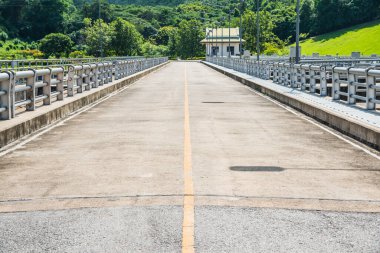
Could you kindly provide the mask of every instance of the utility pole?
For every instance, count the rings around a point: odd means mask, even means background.
[[[298,64],[300,61],[300,40],[299,36],[300,32],[300,0],[297,0],[296,10],[297,14],[296,23],[296,57],[295,62]]]
[[[260,8],[261,0],[256,0],[257,2],[257,15],[256,22],[257,28],[256,43],[257,57],[257,61],[261,60],[260,59]]]
[[[224,31],[223,22],[222,24],[222,28],[221,26],[222,31],[221,40],[221,56],[224,57]]]
[[[216,57],[218,57],[219,48],[218,41],[218,23],[216,23]]]
[[[231,56],[231,7],[230,5],[229,16],[229,51],[228,49],[229,55],[229,59]]]
[[[213,26],[211,23],[211,32],[212,36],[211,41],[211,55],[213,58],[214,54],[214,33],[213,29],[214,31]]]
[[[243,8],[244,0],[240,0],[241,5],[240,6],[240,30],[239,28],[240,32],[239,30],[240,48],[240,58],[242,58],[243,49],[242,40],[242,22]]]
[[[206,56],[210,56],[210,42],[209,44],[210,38],[210,30],[207,29],[206,42]]]

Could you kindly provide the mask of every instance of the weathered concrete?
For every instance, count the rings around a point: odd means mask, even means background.
[[[104,252],[103,245],[114,252],[178,252],[181,246],[181,213],[184,196],[184,103],[185,65],[187,70],[191,138],[192,174],[195,196],[196,252],[226,251],[251,252],[257,249],[269,252],[278,249],[279,245],[285,245],[288,252],[317,252],[321,243],[326,251],[346,253],[350,249],[371,250],[377,247],[376,240],[380,233],[380,160],[253,92],[239,83],[199,63],[172,63],[166,67],[138,81],[122,92],[34,138],[7,154],[0,156],[0,241],[3,251],[45,250],[79,252],[87,251]],[[253,238],[254,232],[261,235]]]
[[[368,125],[363,121],[356,121],[348,118],[343,115],[321,108],[319,108],[304,101],[299,100],[284,93],[280,93],[275,90],[264,87],[259,81],[249,80],[221,68],[215,65],[204,62],[203,63],[235,80],[277,100],[296,109],[313,118],[316,119],[332,128],[333,128],[370,146],[380,151],[380,129]]]
[[[295,253],[315,252],[336,253],[378,252],[380,248],[380,231],[378,227],[380,223],[380,215],[356,213],[342,213],[311,211],[302,211],[232,207],[208,207],[197,208],[197,214],[198,220],[196,230],[196,235],[198,239],[197,251],[202,253],[215,252],[264,253],[271,252],[286,253],[290,252]]]
[[[19,114],[16,119],[5,121],[0,121],[0,148],[40,129],[43,127],[53,123],[60,119],[67,117],[71,113],[100,99],[115,91],[132,83],[150,73],[166,65],[168,63],[165,63],[135,74],[130,76],[99,87],[88,92],[77,94],[73,97],[64,98],[66,100],[56,102],[49,106],[45,106],[37,109],[36,111]]]

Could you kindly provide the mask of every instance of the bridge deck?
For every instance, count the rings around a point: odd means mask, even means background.
[[[105,101],[89,108],[30,138],[0,155],[0,251],[41,251],[45,250],[79,252],[85,250],[96,252],[108,251],[115,252],[180,252],[182,241],[192,240],[192,234],[182,233],[183,220],[192,219],[188,211],[195,210],[195,220],[189,224],[195,231],[195,250],[201,252],[273,252],[374,252],[380,248],[380,156],[313,122],[255,93],[242,85],[199,63],[172,63],[163,69],[148,76]],[[195,195],[195,208],[190,200],[183,209],[184,191],[189,196]]]

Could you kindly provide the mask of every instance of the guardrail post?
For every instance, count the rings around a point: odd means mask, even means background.
[[[366,69],[366,79],[367,83],[366,92],[366,109],[371,110],[375,110],[376,108],[376,102],[375,104],[376,96],[376,77],[374,76],[369,75],[368,71],[372,69],[371,68],[367,68],[369,69]]]
[[[16,90],[15,92],[16,86],[16,74],[13,70],[9,71],[12,75],[11,76],[11,89],[10,94],[11,102],[10,106],[11,112],[11,117],[14,118],[16,113],[15,111],[16,95]]]
[[[46,83],[46,86],[43,87],[43,95],[47,96],[47,98],[43,99],[43,105],[50,105],[51,103],[51,87],[52,71],[49,67],[49,74],[44,75],[43,78],[43,82]]]
[[[36,71],[33,69],[29,69],[34,72],[33,76],[27,78],[27,83],[25,84],[31,88],[27,91],[26,92],[26,99],[31,101],[32,102],[26,105],[26,110],[30,111],[34,111],[35,109],[35,103],[36,91],[35,87],[36,79]]]
[[[295,66],[292,62],[291,65],[291,87],[293,88],[297,88],[297,71]]]
[[[11,97],[13,73],[7,71],[6,74],[8,74],[8,79],[4,81],[0,82],[0,91],[2,91],[6,93],[4,95],[0,95],[0,107],[4,107],[6,110],[2,112],[0,112],[0,119],[8,120],[12,118],[12,101]]]
[[[332,95],[332,99],[335,100],[339,100],[340,98],[340,93],[339,95],[340,89],[340,80],[339,73],[335,71],[335,67],[336,69],[335,65],[332,69],[333,74],[332,79],[333,77]]]
[[[104,84],[108,84],[109,80],[109,63],[107,62],[102,66],[104,66],[103,71],[104,75],[103,73]]]
[[[323,65],[320,69],[320,95],[323,96],[327,96],[327,84],[326,67],[324,66]]]
[[[93,75],[93,88],[97,88],[99,86],[98,73],[98,64],[94,64],[94,66],[91,70]]]
[[[303,67],[302,65],[300,66],[301,70],[301,88],[300,86],[301,91],[305,91],[306,87],[306,71]]]
[[[114,64],[110,63],[109,62],[107,75],[108,79],[108,82],[112,82],[113,80],[113,65]]]
[[[56,86],[57,92],[58,92],[57,99],[58,101],[62,101],[64,98],[64,69],[62,66],[62,71],[58,73],[56,79],[58,82]]]
[[[83,93],[83,65],[81,65],[79,70],[74,71],[77,73],[77,84],[78,88],[77,89],[77,93]]]
[[[83,72],[84,76],[85,90],[87,91],[91,90],[92,86],[91,83],[91,76],[90,78],[91,72],[91,65],[82,65]],[[84,68],[84,66],[88,66],[88,68]]]
[[[347,103],[350,104],[354,104],[356,103],[356,99],[352,96],[356,95],[356,86],[354,85],[355,81],[355,75],[349,72],[352,67],[348,67],[350,68],[347,68],[347,75],[348,87],[347,92],[348,94],[347,99]]]
[[[72,65],[70,65],[68,71],[67,88],[68,96],[70,97],[74,96],[74,84],[76,80],[75,79],[75,67]]]
[[[98,66],[98,76],[99,84],[98,82],[99,86],[105,85],[104,84],[104,63],[99,63]]]
[[[310,93],[315,93],[316,89],[316,80],[315,75],[316,77],[316,71],[309,66],[309,76],[310,80],[309,78],[310,86]]]
[[[114,65],[115,67],[114,66],[115,71],[114,74],[115,76],[115,80],[119,80],[120,79],[119,74],[120,76],[122,71],[120,71],[121,65],[122,64],[118,61],[116,61]]]

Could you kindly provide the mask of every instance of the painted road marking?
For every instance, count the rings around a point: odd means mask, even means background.
[[[190,253],[195,252],[194,245],[195,245],[194,238],[194,194],[192,174],[192,164],[191,145],[190,128],[189,105],[188,91],[187,70],[187,66],[185,63],[185,67],[184,98],[184,169],[184,196],[183,223],[182,246],[182,253]]]

